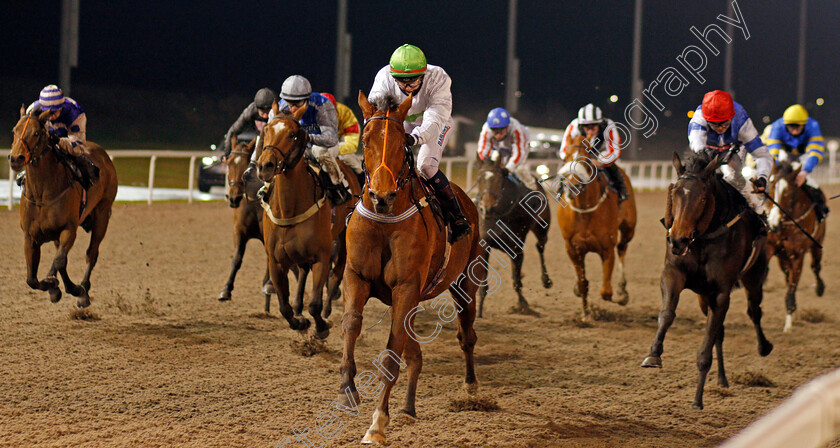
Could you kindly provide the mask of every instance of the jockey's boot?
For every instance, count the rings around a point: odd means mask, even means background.
[[[807,184],[803,184],[801,188],[803,189],[813,203],[815,212],[818,222],[823,222],[830,211],[827,206],[825,196],[821,189],[813,187]]]
[[[607,166],[602,167],[609,180],[610,184],[616,189],[618,196],[619,204],[628,199],[629,196],[624,178],[619,169],[616,165],[612,164]]]
[[[448,180],[442,171],[438,171],[432,178],[427,180],[428,184],[432,187],[435,192],[435,196],[439,200],[445,216],[450,226],[451,230],[450,242],[453,243],[472,232],[472,228],[469,222],[465,217],[461,209],[457,198]]]
[[[99,167],[96,166],[86,153],[73,156],[74,162],[81,175],[81,179],[80,182],[85,189],[88,190],[99,181]]]
[[[328,187],[327,194],[334,206],[338,206],[344,204],[352,198],[352,195],[347,185],[339,184],[334,184],[330,183],[332,184]]]
[[[250,161],[248,166],[242,175],[242,180],[247,183],[255,181],[257,178],[257,167],[255,161]]]

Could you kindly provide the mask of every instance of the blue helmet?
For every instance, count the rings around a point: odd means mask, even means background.
[[[503,108],[495,108],[488,113],[487,119],[487,123],[490,128],[505,128],[509,126],[510,122],[510,114]]]

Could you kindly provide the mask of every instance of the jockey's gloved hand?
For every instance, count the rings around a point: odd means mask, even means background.
[[[763,192],[765,189],[767,185],[767,179],[763,177],[760,177],[752,181],[755,187],[756,192]]]
[[[418,143],[416,137],[409,133],[405,133],[406,139],[406,146],[414,146]]]
[[[54,131],[50,130],[48,132],[48,142],[51,147],[55,147],[59,142],[60,141],[60,137]]]

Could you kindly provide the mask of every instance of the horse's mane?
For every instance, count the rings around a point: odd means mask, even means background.
[[[713,173],[711,181],[714,195],[716,199],[717,207],[711,221],[711,228],[714,228],[731,219],[731,216],[749,206],[742,194],[726,181],[720,173]],[[692,150],[687,156],[684,164],[685,170],[685,174],[701,175],[705,169],[714,158],[705,152],[695,153]],[[671,195],[674,184],[670,184],[666,206],[666,226],[669,228],[673,221]]]
[[[780,177],[785,177],[791,174],[794,170],[793,165],[787,160],[783,160],[779,159],[776,163],[777,170]]]
[[[689,151],[684,164],[686,173],[698,175],[701,174],[706,167],[713,159],[710,155],[705,152],[696,153],[692,151]]]

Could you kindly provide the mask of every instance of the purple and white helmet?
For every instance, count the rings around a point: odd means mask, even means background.
[[[65,98],[61,89],[55,85],[48,85],[41,90],[38,102],[41,110],[48,110],[52,111],[59,110],[65,102]]]

